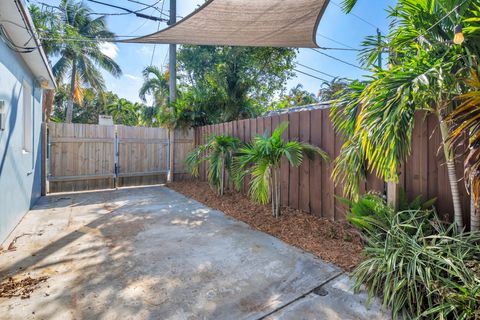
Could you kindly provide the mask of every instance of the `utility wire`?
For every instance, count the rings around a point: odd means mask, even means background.
[[[169,20],[161,18],[149,15],[144,14],[137,11],[135,11],[122,7],[110,4],[96,0],[86,0],[88,1],[102,5],[118,9],[123,10],[127,12],[135,15],[138,17],[150,20],[163,22],[167,22]]]
[[[376,29],[380,29],[380,28],[364,18],[352,12],[348,13],[348,14],[353,16],[360,20],[361,21],[371,26]],[[331,3],[339,8],[343,10],[342,6],[335,2],[331,0],[330,0],[330,4]]]
[[[339,78],[334,76],[319,70],[308,66],[300,63],[298,62],[296,62],[296,64],[303,67],[319,73],[327,76],[333,78]]]
[[[348,51],[356,51],[358,52],[363,51],[361,49],[347,48],[328,47],[319,47],[316,49],[327,50],[331,50]]]
[[[147,5],[147,6],[141,9],[130,12],[130,10],[125,8],[121,9],[124,10],[128,10],[128,12],[116,13],[104,13],[98,12],[90,13],[94,15],[114,16],[120,16],[124,15],[135,14],[149,9],[150,8],[151,8],[158,4],[158,3],[163,0],[157,0],[156,2],[151,5]]]
[[[154,44],[154,48],[153,48],[151,60],[150,65],[153,65],[153,61],[156,49],[157,44]],[[160,12],[160,16],[162,15],[165,2],[165,0],[163,0],[162,5],[161,11]],[[157,32],[160,30],[160,26],[161,22],[158,23]],[[130,0],[128,1],[136,2],[138,1]]]
[[[343,43],[339,41],[324,35],[317,32],[317,35],[321,37],[331,41],[347,48],[355,50],[359,50],[347,44]]]
[[[299,70],[295,68],[292,70],[296,70],[295,71],[303,74],[310,77],[326,82],[330,82],[330,81],[316,76],[303,71]]]
[[[367,71],[369,70],[360,67],[354,64],[336,57],[325,53],[319,50],[314,48],[309,48],[312,50],[322,55],[326,56],[330,58],[338,61],[356,68],[362,70]]]

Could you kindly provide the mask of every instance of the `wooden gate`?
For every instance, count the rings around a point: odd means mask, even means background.
[[[49,123],[48,128],[48,166],[47,187],[49,193],[62,192],[105,189],[126,186],[134,186],[164,183],[170,166],[170,141],[167,129],[155,128],[79,124]],[[175,179],[184,179],[186,175],[184,168],[184,159],[186,155],[194,146],[194,130],[184,131],[177,130],[174,135],[173,145],[174,169]]]

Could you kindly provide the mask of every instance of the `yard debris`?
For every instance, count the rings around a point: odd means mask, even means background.
[[[289,208],[282,208],[282,216],[278,219],[272,216],[270,205],[263,205],[255,204],[243,194],[227,191],[223,197],[218,197],[206,182],[190,181],[176,182],[166,185],[172,189],[196,200],[210,207],[221,211],[230,216],[246,223],[254,228],[272,235],[290,244],[313,254],[326,261],[334,263],[347,271],[353,270],[363,259],[361,252],[363,248],[361,236],[356,229],[346,222],[333,222],[302,211]]]
[[[36,234],[30,233],[24,233],[22,234],[17,236],[11,241],[9,245],[5,251],[16,251],[17,248],[16,245],[18,239],[25,236],[32,236]],[[36,235],[41,236],[43,233],[43,231],[41,231]],[[1,249],[0,247],[0,251],[1,253]]]
[[[17,280],[12,277],[9,277],[0,283],[0,298],[8,298],[19,297],[22,299],[26,299],[30,298],[30,294],[37,288],[39,284],[46,281],[50,277],[46,276],[42,276],[37,278],[33,278],[28,276],[20,280]]]

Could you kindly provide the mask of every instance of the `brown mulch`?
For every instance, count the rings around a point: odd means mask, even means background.
[[[6,279],[0,283],[0,298],[5,298],[20,297],[21,299],[25,299],[30,298],[30,294],[37,288],[40,283],[44,282],[49,278],[46,276],[42,276],[37,278],[33,278],[29,276],[19,280],[10,277]]]
[[[170,188],[215,209],[220,210],[232,217],[248,224],[254,228],[274,236],[287,243],[302,249],[315,255],[326,261],[333,263],[350,272],[362,259],[361,252],[363,248],[361,237],[357,230],[345,222],[334,222],[308,214],[302,211],[289,208],[282,208],[282,216],[278,219],[272,216],[271,207],[254,203],[243,194],[227,191],[223,197],[217,196],[205,182],[191,181],[175,182],[168,184]]]

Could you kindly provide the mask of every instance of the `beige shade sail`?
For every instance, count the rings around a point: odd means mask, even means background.
[[[255,46],[276,47],[317,47],[315,36],[319,21],[328,3],[328,0],[209,0],[194,12],[177,23],[163,30],[143,37],[128,40],[124,42],[143,43],[176,44],[211,45]]]

